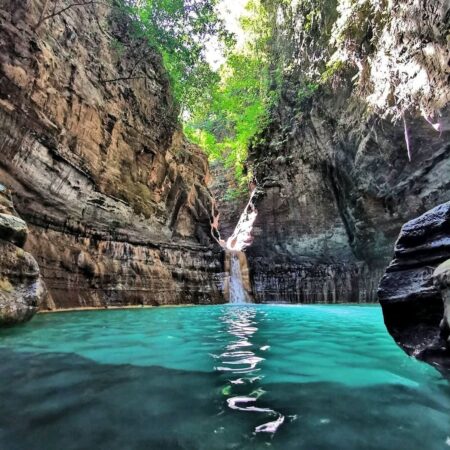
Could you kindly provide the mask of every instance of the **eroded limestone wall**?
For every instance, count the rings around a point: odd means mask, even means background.
[[[250,152],[250,163],[263,194],[256,199],[258,214],[255,224],[253,245],[247,250],[253,281],[253,290],[259,301],[279,299],[290,302],[376,301],[376,289],[384,268],[390,262],[395,242],[402,224],[450,198],[450,135],[448,130],[450,90],[447,81],[449,55],[444,23],[449,23],[448,1],[420,2],[412,0],[389,2],[302,1],[283,6],[275,0],[268,0],[277,19],[274,29],[273,58],[283,69],[281,80],[274,80],[274,87],[280,91],[279,103],[272,113],[271,123]],[[345,23],[345,13],[338,9],[345,3],[351,3],[360,10]],[[410,162],[402,114],[405,120],[409,139]],[[333,65],[335,55],[346,59],[341,64]],[[342,32],[341,40],[336,41],[338,27]],[[376,7],[385,8],[380,17]]]
[[[209,174],[206,158],[200,150],[186,142],[177,123],[177,112],[171,97],[169,83],[159,56],[144,43],[134,38],[127,20],[102,3],[70,8],[36,27],[40,17],[51,12],[53,7],[43,0],[29,1],[1,0],[0,6],[0,181],[12,190],[17,210],[30,227],[31,234],[26,247],[36,258],[49,290],[57,307],[99,306],[133,304],[211,303],[222,301],[222,253],[211,238],[212,200],[207,185]],[[59,7],[68,6],[72,2],[60,0]]]

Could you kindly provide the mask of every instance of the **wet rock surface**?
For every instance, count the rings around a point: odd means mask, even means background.
[[[234,171],[230,170],[220,161],[215,161],[210,164],[210,168],[212,176],[212,182],[210,186],[212,194],[216,200],[216,208],[218,216],[218,230],[222,239],[226,241],[233,233],[242,213],[248,202],[250,194],[249,189],[240,187],[237,182]]]
[[[391,258],[393,245],[403,223],[438,204],[449,200],[450,147],[448,133],[438,134],[419,118],[414,125],[414,154],[411,164],[407,159],[402,128],[386,121],[360,119],[365,114],[363,105],[351,97],[336,99],[326,95],[316,99],[301,122],[294,122],[290,135],[283,135],[282,124],[277,125],[277,131],[271,134],[270,144],[266,148],[255,149],[252,156],[257,176],[265,193],[257,202],[258,216],[255,222],[253,246],[248,249],[249,263],[256,280],[264,278],[266,287],[259,280],[260,288],[254,287],[255,292],[261,291],[261,300],[268,292],[292,291],[292,277],[297,291],[287,295],[307,302],[324,301],[334,297],[339,301],[376,301],[376,289],[384,268]],[[281,152],[290,161],[282,165],[273,164]],[[306,283],[315,284],[314,293],[303,287]],[[334,285],[349,286],[338,291],[330,287]],[[326,277],[316,276],[320,271]]]
[[[280,28],[275,32],[273,58],[285,63],[286,71],[280,88],[280,100],[272,115],[272,121],[258,143],[250,150],[250,164],[263,194],[255,200],[258,213],[253,231],[254,242],[247,251],[255,295],[258,301],[278,298],[285,302],[376,301],[377,284],[392,256],[393,246],[403,223],[450,199],[450,134],[444,125],[437,132],[420,110],[420,100],[441,110],[437,115],[442,125],[448,121],[450,92],[445,79],[445,58],[446,52],[445,35],[441,27],[449,17],[443,1],[425,5],[406,0],[390,11],[390,20],[385,23],[371,23],[371,16],[363,23],[372,29],[348,44],[349,57],[344,68],[334,73],[325,64],[336,50],[331,34],[336,18],[336,2],[324,0],[320,2],[297,2],[297,9],[279,10]],[[382,35],[390,35],[390,39],[371,39],[370,31],[375,32],[378,27],[385,27]],[[318,5],[316,20],[308,23],[308,15]],[[405,137],[405,122],[409,135],[410,162]],[[424,84],[422,95],[414,88],[420,79]],[[403,107],[404,120],[391,116]],[[380,86],[386,95],[386,104],[380,101]],[[400,66],[405,69],[401,78],[394,75]],[[423,53],[412,53],[412,48],[424,48]],[[393,92],[403,99],[394,104]],[[378,107],[369,103],[375,99]]]
[[[84,6],[70,8],[36,26],[47,1],[1,2],[0,7],[0,180],[13,190],[16,208],[29,227],[30,234],[26,247],[35,257],[57,307],[106,306],[112,305],[222,302],[223,256],[211,236],[212,199],[207,186],[209,175],[206,157],[198,148],[186,142],[177,123],[177,112],[170,94],[169,83],[159,56],[129,33],[127,24],[106,5],[94,2]],[[70,2],[64,1],[59,6],[68,6]]]
[[[447,340],[447,347],[450,346],[450,279],[450,258],[446,261],[438,266],[433,275],[433,280],[436,287],[441,291],[443,300],[444,312],[443,317],[440,323],[440,328],[442,337]]]
[[[432,209],[421,216],[405,224],[402,229],[396,244],[394,258],[387,270],[380,283],[378,294],[387,328],[396,341],[406,352],[419,358],[445,367],[450,368],[450,350],[448,344],[449,329],[448,288],[448,260],[450,256],[450,201]]]

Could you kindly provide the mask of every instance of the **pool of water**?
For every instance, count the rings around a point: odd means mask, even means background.
[[[450,448],[450,386],[435,369],[408,357],[397,347],[385,330],[380,309],[376,306],[225,306],[76,312],[41,315],[26,325],[0,331],[0,450],[118,449],[123,450],[185,449],[200,450],[242,449],[324,449],[429,450]]]

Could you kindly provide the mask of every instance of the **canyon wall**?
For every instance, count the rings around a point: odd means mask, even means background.
[[[247,200],[242,193],[234,198],[225,198],[228,173],[218,166],[213,188],[219,199],[215,207],[207,186],[210,178],[205,154],[184,139],[159,55],[134,36],[129,23],[119,12],[100,3],[64,9],[72,3],[64,0],[50,7],[47,1],[0,0],[0,182],[12,190],[16,210],[28,224],[29,234],[25,249],[36,258],[49,291],[48,308],[142,304],[211,303],[223,302],[224,254],[211,236],[211,222],[217,223],[217,209],[221,212],[222,238],[229,237]],[[414,0],[349,2],[345,0],[299,0],[284,2],[265,0],[273,22],[271,53],[274,92],[279,96],[268,127],[250,150],[249,167],[259,187],[254,199],[258,214],[253,232],[253,243],[247,252],[255,301],[314,302],[375,301],[377,285],[392,255],[394,242],[403,223],[450,198],[449,91],[448,45],[445,38],[449,22],[448,2],[441,0],[427,4]]]
[[[255,223],[253,244],[247,251],[256,301],[315,302],[375,302],[378,283],[392,256],[394,244],[401,227],[405,222],[450,199],[450,165],[449,102],[449,52],[446,38],[449,22],[448,2],[440,1],[426,3],[408,0],[398,2],[294,1],[287,5],[268,0],[266,4],[273,16],[272,58],[274,62],[274,88],[279,94],[279,102],[272,112],[272,121],[250,153],[250,164],[261,192],[254,200],[259,213]]]
[[[211,237],[213,202],[207,186],[209,175],[206,157],[201,150],[185,141],[177,122],[177,110],[171,97],[169,83],[159,55],[134,36],[129,22],[116,10],[97,2],[84,6],[65,9],[71,2],[63,1],[50,5],[44,0],[0,0],[0,182],[12,190],[15,208],[31,230],[25,247],[37,260],[49,293],[48,307],[98,307],[152,304],[213,303],[222,302],[223,258],[221,250]]]

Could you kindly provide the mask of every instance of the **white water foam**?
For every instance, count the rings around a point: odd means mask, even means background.
[[[249,302],[248,295],[244,288],[240,262],[238,253],[232,253],[231,257],[230,278],[230,303],[235,304],[244,304]]]

